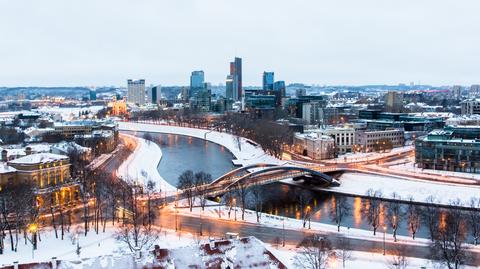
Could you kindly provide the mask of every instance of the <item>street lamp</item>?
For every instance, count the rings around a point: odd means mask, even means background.
[[[33,223],[29,225],[28,230],[32,235],[32,239],[31,240],[26,237],[32,244],[32,259],[34,259],[34,250],[38,249],[37,248],[37,244],[36,233],[38,228],[36,224],[34,223]]]
[[[310,216],[311,212],[311,208],[309,204],[307,207],[307,215],[309,223],[308,228],[309,229],[311,229],[311,214]]]
[[[234,216],[234,220],[237,221],[237,217],[236,214],[237,210],[236,203],[236,198],[233,198],[234,205],[235,209]]]

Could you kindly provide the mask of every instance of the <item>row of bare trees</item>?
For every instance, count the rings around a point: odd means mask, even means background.
[[[206,128],[218,131],[228,132],[239,137],[244,137],[254,141],[260,145],[264,151],[278,158],[281,157],[284,145],[290,145],[293,140],[293,131],[286,125],[277,123],[277,122],[265,119],[259,119],[247,113],[228,113],[224,115],[212,118],[207,115],[193,113],[188,110],[175,111],[171,110],[163,111],[165,110],[142,112],[138,113],[131,118],[131,120],[146,121],[150,121],[156,123],[164,123],[197,128]],[[240,139],[237,140],[240,151],[241,147]]]

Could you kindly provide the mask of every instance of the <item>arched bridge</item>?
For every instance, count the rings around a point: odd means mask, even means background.
[[[309,167],[286,165],[256,164],[243,167],[233,170],[218,178],[211,183],[205,186],[205,192],[212,196],[220,195],[232,189],[240,187],[248,187],[254,185],[262,185],[280,181],[286,179],[291,178],[295,181],[303,180],[305,183],[310,184],[325,186],[333,185],[338,187],[339,183],[334,178],[324,173],[338,170],[337,168],[329,167]]]

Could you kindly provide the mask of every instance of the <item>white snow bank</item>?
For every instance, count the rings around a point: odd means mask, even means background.
[[[156,183],[156,188],[168,192],[175,191],[175,188],[162,178],[157,169],[157,167],[162,157],[162,152],[159,146],[155,143],[144,139],[129,135],[124,135],[137,141],[137,145],[134,151],[120,166],[117,171],[117,175],[128,181],[137,181],[141,184],[146,184],[149,179]]]

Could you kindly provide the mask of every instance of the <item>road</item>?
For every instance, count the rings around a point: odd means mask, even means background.
[[[203,236],[224,237],[226,232],[232,232],[239,233],[240,236],[254,236],[260,240],[272,244],[281,243],[284,234],[286,244],[291,245],[297,245],[307,236],[313,234],[310,230],[287,230],[248,223],[223,220],[180,215],[176,215],[167,209],[161,209],[156,220],[156,225],[174,230],[176,221],[179,231],[195,234],[199,234],[201,226],[202,228]],[[350,238],[348,241],[350,250],[368,252],[383,253],[383,240],[377,241],[362,239],[354,239]],[[418,258],[429,259],[430,251],[430,246],[405,245],[405,256]],[[315,233],[327,238],[331,241],[334,248],[339,248],[340,238],[344,238],[340,235],[335,233],[329,233],[325,232],[321,233]],[[468,255],[471,259],[467,264],[472,265],[476,265],[480,264],[480,253],[474,252],[469,252]],[[392,252],[398,248],[398,243],[390,242],[386,241],[385,246],[387,254]]]

